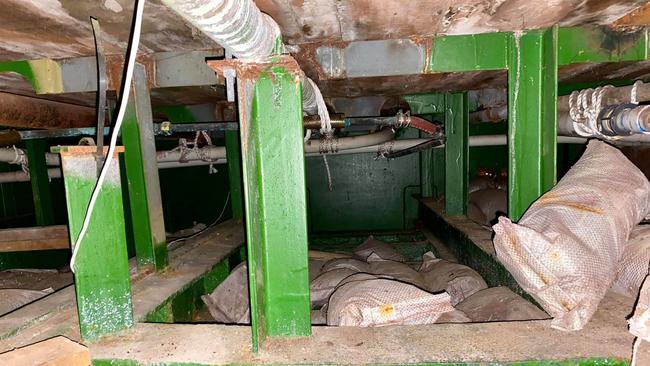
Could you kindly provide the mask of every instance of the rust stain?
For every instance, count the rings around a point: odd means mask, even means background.
[[[643,5],[622,17],[617,20],[613,23],[613,26],[618,27],[641,26],[650,25],[650,3],[645,3],[647,4]]]
[[[380,316],[387,318],[392,317],[395,312],[395,309],[393,305],[391,304],[385,304],[380,306],[379,311]]]
[[[541,205],[550,205],[554,204],[559,205],[570,207],[576,210],[580,211],[593,213],[601,215],[605,213],[603,210],[583,203],[567,201],[559,197],[550,196],[548,193],[538,200],[537,203]]]

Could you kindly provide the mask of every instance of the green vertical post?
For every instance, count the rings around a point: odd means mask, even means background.
[[[246,215],[246,223],[253,343],[254,351],[267,337],[283,337],[306,336],[311,334],[308,270],[307,210],[302,118],[301,87],[298,75],[279,66],[261,69],[259,76],[250,79],[242,78],[238,79],[242,166]]]
[[[121,132],[122,140],[124,147],[124,157],[128,187],[129,203],[133,226],[133,233],[138,266],[147,266],[152,265],[157,270],[162,270],[167,264],[168,260],[161,194],[156,155],[151,105],[144,67],[138,63],[134,70],[133,83]]]
[[[241,154],[239,137],[239,131],[225,131],[225,137],[226,149],[228,168],[232,214],[233,219],[243,219],[243,204],[242,185]]]
[[[446,182],[445,177],[445,166],[446,154],[445,147],[440,148],[436,148],[431,150],[432,155],[433,173],[432,179],[433,193],[432,197],[439,198],[445,195],[445,186]]]
[[[434,149],[430,149],[420,152],[420,191],[422,197],[434,197],[435,188],[434,185],[435,170],[433,159]]]
[[[54,224],[54,212],[47,166],[45,156],[48,141],[40,139],[26,140],[27,156],[32,190],[36,221],[37,226],[45,226]]]
[[[86,341],[133,326],[132,304],[120,179],[119,165],[115,159],[111,165],[95,204],[86,234],[79,246],[74,269],[77,304],[81,336]],[[70,241],[73,247],[80,232],[92,192],[95,186],[98,174],[97,169],[96,150],[95,146],[70,146],[56,148],[54,152],[60,152],[61,157],[69,225]]]
[[[509,64],[508,79],[509,101],[509,160],[508,213],[513,222],[519,220],[528,207],[539,197],[554,186],[556,181],[557,89],[557,39],[558,35],[557,26],[552,29],[528,31],[522,34],[514,34],[509,47]]]
[[[466,215],[467,211],[468,191],[469,151],[468,137],[469,125],[469,111],[467,93],[447,93],[445,99],[445,132],[446,136],[445,151],[445,212],[449,215]]]

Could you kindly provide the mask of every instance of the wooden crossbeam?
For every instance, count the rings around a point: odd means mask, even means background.
[[[4,229],[0,231],[0,252],[8,252],[29,251],[63,249],[69,249],[70,245],[67,226],[63,225],[58,225],[54,226],[34,227]]]

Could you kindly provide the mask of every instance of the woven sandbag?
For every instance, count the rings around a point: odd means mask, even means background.
[[[250,324],[250,318],[248,279],[248,274],[246,262],[241,262],[224,281],[220,283],[212,293],[201,297],[213,318],[218,322],[229,324]]]
[[[358,272],[348,268],[336,268],[322,273],[313,280],[310,284],[310,299],[312,308],[319,308],[326,304],[330,296],[341,282],[347,277]]]
[[[636,297],[648,271],[648,267],[650,262],[650,225],[641,225],[634,228],[625,246],[623,254],[618,266],[618,272],[616,277],[612,286],[613,291],[626,296],[632,297]]]
[[[460,310],[474,322],[507,321],[529,320],[546,319],[550,316],[534,305],[513,292],[508,287],[494,287],[481,290],[468,297],[468,298],[456,305],[456,309]]]
[[[331,326],[353,326],[368,327],[388,325],[413,325],[434,323],[443,314],[455,310],[451,304],[449,295],[445,293],[434,295],[424,291],[412,285],[392,280],[378,278],[358,281],[352,281],[338,287],[330,298],[327,311],[327,324]]]
[[[389,244],[376,239],[372,236],[369,236],[362,244],[355,248],[353,252],[355,257],[364,261],[373,253],[374,253],[384,260],[390,260],[400,262],[406,262],[406,258],[398,252]]]
[[[542,307],[554,318],[551,324],[554,328],[565,330],[580,330],[587,323],[614,280],[625,243],[633,227],[647,214],[650,201],[650,184],[641,171],[637,168],[617,149],[599,141],[592,140],[581,158],[552,190],[545,194],[532,205],[517,224],[502,216],[493,228],[495,232],[494,244],[498,259],[507,268],[523,289],[533,296]]]
[[[349,258],[343,258],[339,259],[335,259],[327,261],[322,267],[321,270],[323,272],[327,272],[336,269],[345,268],[353,270],[356,272],[369,272],[369,265],[365,262],[357,259]]]
[[[376,253],[372,253],[367,259],[370,268],[369,273],[380,276],[387,276],[403,282],[411,284],[424,289],[424,282],[421,273],[402,262],[399,262],[381,259]]]
[[[506,191],[494,188],[476,191],[470,194],[468,200],[470,201],[467,203],[476,208],[482,213],[482,216],[476,214],[474,208],[470,211],[468,206],[468,218],[482,225],[489,225],[496,219],[498,214],[504,214],[507,210],[507,193]],[[469,215],[472,212],[472,216]]]
[[[650,342],[650,276],[646,276],[642,286],[638,295],[637,304],[632,317],[628,320],[630,333],[637,337]]]
[[[476,292],[488,287],[485,280],[474,270],[469,267],[459,264],[436,258],[430,251],[423,255],[423,261],[419,271],[422,277],[423,284],[423,288],[433,293],[445,291],[450,295],[452,305],[455,305]]]

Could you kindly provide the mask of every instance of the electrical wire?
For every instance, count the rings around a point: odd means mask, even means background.
[[[193,234],[186,236],[178,238],[168,243],[168,247],[170,247],[174,244],[178,242],[187,240],[195,237],[204,232],[218,223],[222,217],[225,212],[227,206],[230,199],[231,194],[229,191],[226,200],[222,209],[221,212],[216,220],[212,223],[203,229]]]
[[[70,265],[71,271],[76,272],[75,264],[78,252],[85,236],[94,210],[95,204],[104,182],[112,161],[114,160],[113,156],[116,148],[118,135],[122,124],[131,88],[131,84],[136,57],[139,47],[142,19],[145,0],[135,0],[133,23],[129,40],[127,51],[127,55],[126,70],[124,74],[118,112],[113,131],[111,135],[107,156],[96,183],[89,201],[81,229],[75,241]]]

